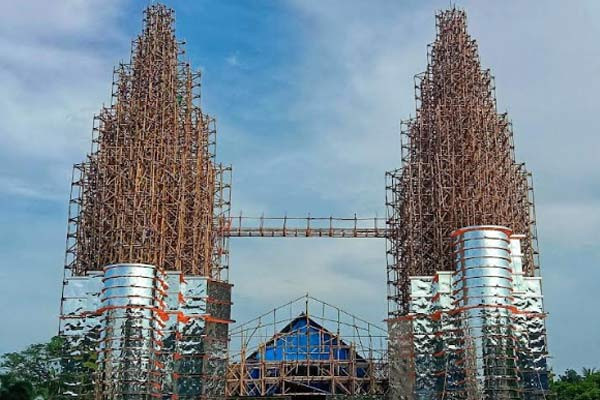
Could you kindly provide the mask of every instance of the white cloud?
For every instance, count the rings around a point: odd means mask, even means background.
[[[561,203],[555,203],[543,204],[538,213],[539,224],[543,229],[543,234],[547,240],[553,244],[560,244],[574,249],[579,247],[590,246],[595,246],[597,242],[597,232],[600,225],[600,204],[597,202],[591,202],[587,203],[583,202],[565,202]]]
[[[337,305],[346,310],[379,325],[383,325],[383,320],[386,316],[385,267],[385,242],[381,239],[320,239],[316,238],[302,239],[251,239],[232,239],[231,252],[231,281],[234,285],[234,318],[243,321],[308,292],[319,299]]]
[[[1,33],[21,38],[25,35],[30,35],[39,39],[51,40],[57,36],[104,35],[112,35],[120,30],[112,23],[112,19],[121,11],[122,3],[118,0],[64,0],[60,2],[49,2],[41,0],[26,0],[17,2],[8,2],[3,5]]]
[[[15,178],[0,177],[0,190],[5,194],[28,198],[47,200],[57,200],[52,188],[37,183],[34,185]],[[64,196],[60,196],[60,201],[64,200]]]
[[[104,101],[110,101],[110,79],[115,61],[128,56],[129,35],[125,36],[118,21],[123,3],[117,0],[68,0],[56,2],[25,0],[4,2],[0,19],[0,85],[2,92],[0,99],[0,196],[2,203],[2,251],[4,256],[0,264],[3,278],[0,284],[0,308],[8,310],[0,327],[0,353],[45,340],[56,333],[62,271],[67,204],[71,165],[84,159],[85,153],[89,148],[93,115]]]
[[[599,350],[593,339],[600,325],[581,313],[572,313],[572,298],[590,305],[596,302],[592,292],[580,292],[582,278],[597,279],[599,274],[588,267],[600,261],[597,253],[590,248],[599,223],[600,198],[597,151],[600,141],[594,129],[596,125],[598,81],[593,79],[600,68],[600,53],[597,42],[598,7],[588,1],[566,6],[558,0],[541,7],[537,4],[514,1],[501,3],[466,1],[470,33],[479,42],[483,68],[490,67],[497,78],[500,112],[508,107],[514,122],[518,160],[526,161],[536,178],[536,193],[540,236],[548,309],[557,320],[550,319],[550,338],[556,368],[578,367],[589,360],[600,357]],[[426,47],[435,37],[434,7],[448,7],[446,2],[405,4],[383,1],[373,8],[370,3],[338,1],[294,1],[292,7],[307,28],[305,53],[299,58],[303,61],[290,73],[303,89],[289,114],[305,133],[302,142],[295,149],[280,149],[277,157],[271,157],[272,148],[257,149],[254,159],[259,167],[245,178],[258,181],[269,175],[271,184],[293,192],[310,192],[317,200],[303,205],[335,204],[333,212],[369,214],[383,210],[383,171],[399,166],[398,122],[414,113],[413,75],[424,70],[426,63]],[[305,268],[309,275],[314,265],[325,278],[337,276],[332,269],[336,258],[347,252],[352,269],[363,263],[360,256],[337,244],[327,251],[319,247],[307,260],[310,266],[282,257],[280,262],[292,266],[280,273],[283,280],[291,278],[297,268]],[[337,302],[351,309],[359,307],[363,300],[346,299],[347,288],[332,287],[330,296],[345,300]],[[231,268],[259,269],[260,261],[248,255]],[[580,347],[589,349],[594,355],[570,352],[570,342],[554,338],[580,340]],[[295,276],[295,287],[320,287],[320,282]],[[572,324],[560,323],[571,317],[583,334],[570,335]],[[280,197],[274,196],[266,207],[280,210]],[[385,262],[383,257],[369,267],[383,271]],[[264,292],[247,293],[251,301],[260,301]],[[563,283],[562,276],[574,270],[576,278]],[[258,285],[262,276],[244,278]],[[370,281],[352,289],[370,288]],[[382,283],[377,290],[385,291]],[[376,306],[376,300],[366,301]]]
[[[301,214],[351,216],[355,211],[364,216],[384,213],[384,170],[399,167],[399,121],[414,113],[413,76],[426,66],[426,45],[434,39],[434,11],[447,6],[447,1],[402,3],[383,0],[376,5],[359,1],[294,1],[289,3],[305,34],[297,62],[279,78],[295,90],[290,104],[282,104],[278,96],[262,91],[241,113],[259,113],[265,121],[276,117],[285,120],[290,132],[273,132],[265,139],[250,135],[258,127],[236,124],[219,114],[219,129],[224,135],[220,151],[235,156],[224,161],[234,163],[234,210],[244,209],[245,215]],[[552,348],[559,369],[600,359],[600,350],[593,340],[600,328],[592,317],[594,270],[600,255],[592,250],[600,207],[596,125],[598,81],[592,78],[600,72],[600,52],[597,45],[599,8],[596,1],[568,5],[554,0],[541,8],[537,3],[465,1],[471,34],[479,41],[482,61],[497,77],[499,109],[508,108],[515,124],[516,154],[535,172],[539,222]],[[0,15],[0,82],[4,95],[0,100],[0,194],[48,200],[66,199],[71,163],[81,160],[88,148],[92,114],[109,98],[112,66],[120,59],[128,58],[129,41],[135,32],[124,32],[123,16],[124,1],[68,0],[57,2],[29,0],[8,2]],[[234,286],[234,316],[242,321],[308,291],[317,297],[378,323],[385,315],[385,246],[382,241],[233,239],[231,279]],[[28,244],[19,243],[21,255],[10,254],[3,262],[9,264],[37,263],[37,272],[52,270],[52,277],[60,275],[62,248],[41,247],[17,221],[3,227]],[[42,303],[48,312],[60,285],[36,278],[29,294],[48,293],[6,317],[0,337],[16,338],[21,346],[32,340],[19,326],[20,316]],[[36,218],[33,228],[44,232],[43,241],[64,230],[64,217],[58,215],[51,231]],[[238,53],[232,53],[224,61],[233,67],[241,65]],[[54,333],[50,315],[47,332],[36,332],[36,340]],[[39,248],[44,254],[32,260],[26,256]],[[282,145],[282,136],[295,138]],[[571,352],[571,343],[577,342],[577,351]],[[139,19],[139,12],[126,17]],[[24,273],[12,274],[19,280]]]
[[[227,64],[228,64],[233,67],[237,67],[241,65],[237,54],[230,54],[226,59]]]
[[[121,4],[116,0],[104,1],[79,1],[71,0],[56,2],[29,0],[6,4],[0,17],[0,84],[5,95],[0,98],[0,118],[3,122],[0,128],[0,175],[3,181],[14,183],[7,186],[0,186],[0,193],[12,190],[12,194],[32,195],[25,188],[47,188],[57,197],[68,189],[68,171],[72,163],[82,159],[88,149],[93,115],[103,102],[110,101],[110,80],[114,63],[127,55],[128,40],[118,24]],[[47,189],[35,189],[36,193]]]

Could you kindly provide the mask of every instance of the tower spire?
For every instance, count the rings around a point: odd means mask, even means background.
[[[165,269],[218,278],[221,270],[214,216],[219,214],[218,181],[223,171],[214,161],[215,128],[213,119],[203,113],[198,102],[200,74],[192,71],[189,64],[181,59],[182,52],[174,33],[174,11],[161,4],[153,4],[144,12],[144,25],[141,35],[133,42],[130,64],[120,64],[115,73],[112,105],[102,110],[96,119],[94,147],[86,162],[76,166],[75,195],[72,201],[76,206],[72,213],[66,266],[78,274],[118,262],[137,262],[160,266]]]
[[[465,11],[454,8],[436,14],[436,40],[430,47],[427,70],[416,76],[416,117],[404,123],[403,168],[390,174],[391,197],[388,202],[390,206],[391,226],[395,230],[390,251],[392,261],[389,268],[394,316],[405,312],[408,276],[431,275],[436,271],[452,270],[452,247],[450,235],[455,229],[472,225],[503,225],[527,236],[522,242],[525,254],[524,271],[529,275],[533,275],[537,267],[534,262],[534,242],[530,210],[528,174],[523,165],[515,162],[511,126],[506,114],[497,113],[493,79],[489,71],[481,69],[476,42],[468,35]]]

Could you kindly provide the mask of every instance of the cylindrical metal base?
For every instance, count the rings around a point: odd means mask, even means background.
[[[156,312],[162,301],[161,283],[154,266],[142,264],[117,264],[104,267],[103,289],[101,296],[101,305],[103,313],[103,330],[101,338],[99,357],[100,384],[98,388],[103,399],[147,399],[153,393],[153,382],[159,381],[154,367],[156,344],[160,337]]]
[[[455,271],[454,278],[454,288],[455,308],[460,328],[457,345],[462,351],[461,365],[464,372],[465,398],[482,399],[511,399],[518,398],[518,383],[515,339],[511,327],[513,306],[512,297],[513,292],[510,241],[511,230],[505,227],[495,226],[474,226],[460,229],[453,233]]]

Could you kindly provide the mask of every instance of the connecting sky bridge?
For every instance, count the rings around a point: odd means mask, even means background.
[[[326,238],[388,238],[390,233],[386,219],[377,217],[369,218],[360,218],[355,215],[349,218],[327,217],[286,217],[245,217],[241,215],[236,217],[224,218],[219,220],[220,233],[225,237],[258,237],[281,238],[287,237]]]

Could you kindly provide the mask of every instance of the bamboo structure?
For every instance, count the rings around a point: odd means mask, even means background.
[[[216,138],[215,120],[202,112],[200,105],[200,74],[192,70],[174,33],[174,11],[162,5],[154,4],[146,8],[142,33],[132,44],[130,64],[121,63],[114,71],[111,105],[102,109],[94,121],[91,151],[85,162],[75,165],[72,180],[59,334],[64,341],[64,354],[61,360],[62,372],[67,383],[61,391],[63,398],[107,399],[168,397],[182,399],[220,398],[224,391],[228,329],[231,307],[231,286],[228,282],[228,237],[223,233],[224,221],[229,220],[231,168],[215,162]],[[85,364],[82,354],[94,361]]]
[[[502,398],[544,399],[547,386],[546,342],[531,173],[515,160],[512,128],[506,114],[498,114],[492,75],[481,68],[476,42],[468,36],[465,12],[453,8],[436,14],[437,37],[428,50],[428,69],[415,77],[416,117],[403,123],[402,168],[386,174],[387,218],[281,217],[230,217],[231,167],[216,163],[216,123],[200,108],[200,76],[184,59],[183,44],[175,39],[173,10],[155,3],[145,11],[143,32],[132,44],[131,59],[114,70],[111,105],[103,108],[94,121],[91,150],[85,161],[74,166],[70,200],[60,330],[67,346],[63,366],[71,381],[64,398],[118,399],[124,392],[184,399],[235,397],[351,396],[380,398],[387,392],[390,398],[473,398],[481,394],[509,393]],[[233,238],[364,238],[387,239],[388,331],[307,295],[231,330],[231,286],[228,282],[228,239]],[[465,247],[460,232],[484,232]],[[505,232],[505,239],[489,241],[495,231]],[[493,268],[489,268],[490,254],[500,252]],[[118,356],[121,349],[134,349],[129,358]],[[129,334],[131,326],[142,329],[139,335]],[[92,369],[82,355],[98,362]],[[129,340],[138,335],[140,343]]]
[[[76,165],[74,170],[69,221],[66,266],[76,276],[88,271],[101,270],[103,266],[119,262],[146,263],[186,274],[207,276],[216,279],[226,279],[227,241],[218,231],[217,221],[228,216],[230,200],[230,167],[215,163],[215,120],[202,112],[199,103],[200,73],[194,72],[184,59],[181,44],[176,41],[173,28],[174,18],[173,11],[162,5],[152,5],[145,12],[143,33],[132,44],[131,62],[115,68],[112,95],[112,105],[103,109],[94,121],[92,148],[86,162]]]
[[[524,272],[528,277],[538,274],[534,207],[530,176],[524,166],[515,161],[512,130],[507,115],[497,113],[493,79],[489,70],[482,70],[476,42],[468,35],[465,12],[456,8],[437,13],[436,20],[437,33],[435,41],[428,49],[428,65],[426,71],[415,76],[416,117],[403,123],[402,168],[387,174],[388,238],[388,293],[390,319],[407,314],[409,276],[433,275],[437,271],[453,270],[451,232],[463,226],[480,225],[503,225],[523,234]]]
[[[225,237],[266,237],[281,238],[285,237],[328,238],[387,238],[389,232],[386,226],[386,220],[379,218],[358,218],[356,215],[352,218],[316,217],[270,217],[243,217],[240,213],[240,216],[227,219],[221,219],[224,225],[220,231]]]
[[[226,396],[230,398],[247,397],[272,397],[341,396],[356,396],[360,398],[382,398],[387,386],[386,331],[337,307],[321,301],[307,294],[240,325],[232,327],[230,335],[230,362],[227,374]]]

